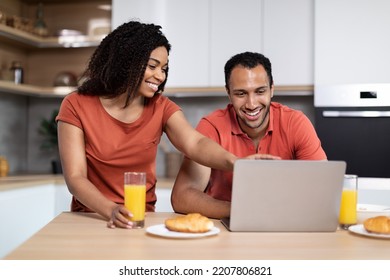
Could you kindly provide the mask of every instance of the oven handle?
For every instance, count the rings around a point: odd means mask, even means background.
[[[323,111],[322,113],[323,117],[357,117],[364,118],[383,117],[390,117],[390,111]]]

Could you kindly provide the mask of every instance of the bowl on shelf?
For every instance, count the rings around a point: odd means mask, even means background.
[[[60,37],[61,36],[79,36],[83,35],[83,33],[77,30],[67,29],[61,29],[56,32],[56,36]]]
[[[77,86],[78,82],[77,81],[77,77],[76,75],[72,73],[67,71],[63,71],[63,72],[58,73],[56,77],[55,78],[53,85],[56,87],[61,86],[73,87]]]

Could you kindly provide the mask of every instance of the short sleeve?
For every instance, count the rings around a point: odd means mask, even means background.
[[[66,96],[63,100],[61,104],[58,116],[56,117],[56,121],[62,121],[76,126],[82,129],[82,124],[78,115],[77,110],[78,112],[77,107],[79,106],[77,100],[77,93],[70,93],[72,94]]]

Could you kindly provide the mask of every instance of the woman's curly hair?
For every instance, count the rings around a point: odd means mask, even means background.
[[[161,26],[151,24],[147,24],[136,21],[130,21],[118,27],[105,37],[92,55],[84,75],[86,79],[84,83],[77,88],[80,94],[110,97],[115,97],[126,92],[127,96],[125,107],[135,98],[138,89],[142,81],[151,52],[158,47],[164,46],[169,54],[171,47],[167,39],[161,31]],[[165,81],[160,85],[157,92],[162,92],[166,83],[168,75],[168,70],[167,68]]]

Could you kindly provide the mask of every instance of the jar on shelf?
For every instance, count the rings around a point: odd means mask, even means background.
[[[0,177],[6,177],[8,174],[9,169],[9,165],[7,159],[5,157],[1,156],[0,157]]]
[[[37,9],[36,15],[36,19],[34,25],[34,33],[36,33],[38,35],[43,37],[48,35],[48,29],[44,19],[43,3],[39,3]]]
[[[10,69],[12,73],[13,76],[13,80],[15,84],[21,84],[23,83],[23,79],[24,73],[23,68],[20,62],[18,61],[13,61]]]

